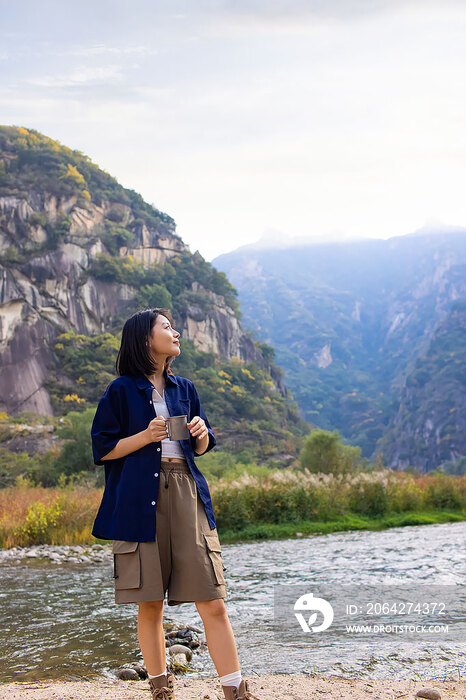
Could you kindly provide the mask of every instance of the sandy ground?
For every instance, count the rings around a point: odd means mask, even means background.
[[[261,700],[395,700],[399,698],[413,700],[417,691],[423,688],[435,688],[440,692],[442,700],[466,700],[466,681],[437,682],[370,680],[316,676],[312,677],[275,675],[248,678],[250,691]],[[147,681],[97,680],[88,681],[53,681],[19,682],[0,684],[0,700],[150,700],[151,696]],[[175,690],[176,700],[216,700],[223,697],[217,678],[200,680],[177,678],[175,682]]]

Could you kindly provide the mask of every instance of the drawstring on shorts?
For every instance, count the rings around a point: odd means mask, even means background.
[[[164,473],[165,481],[165,488],[169,488],[169,478],[170,474],[175,473],[182,473],[186,474],[186,473],[190,474],[190,471],[187,462],[182,463],[180,462],[171,464],[167,469],[162,466],[160,471]]]

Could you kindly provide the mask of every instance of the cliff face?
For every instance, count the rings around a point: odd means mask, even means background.
[[[454,462],[465,455],[466,447],[466,414],[464,410],[466,377],[466,301],[462,300],[453,304],[449,313],[436,327],[425,352],[417,358],[401,390],[398,408],[387,427],[386,433],[380,441],[379,447],[390,463],[402,469],[412,464],[414,452],[417,466],[424,471],[446,462]]]
[[[13,415],[25,410],[46,414],[53,414],[50,398],[44,384],[49,376],[59,376],[60,370],[53,348],[58,334],[72,330],[83,335],[94,335],[107,330],[123,307],[139,293],[137,285],[103,279],[93,274],[93,264],[101,254],[149,266],[156,262],[164,265],[180,255],[190,255],[188,248],[176,233],[173,219],[141,202],[132,191],[124,190],[108,176],[109,183],[96,167],[72,158],[72,152],[34,132],[23,131],[26,144],[21,145],[13,128],[1,127],[0,135],[0,409]],[[255,360],[262,368],[267,364],[250,338],[243,332],[235,310],[221,295],[203,286],[203,280],[192,280],[191,287],[194,295],[207,303],[189,305],[184,315],[176,320],[183,337],[193,341],[196,347],[224,358],[239,357],[247,361]],[[47,167],[28,180],[25,174],[31,171],[31,153],[40,164],[38,153],[43,158],[44,148],[70,160],[79,166],[69,164],[65,174],[60,161],[57,166],[62,175],[54,175]],[[107,188],[112,187],[114,195],[103,192],[90,186],[97,176],[102,178]],[[77,166],[87,175],[85,179]]]

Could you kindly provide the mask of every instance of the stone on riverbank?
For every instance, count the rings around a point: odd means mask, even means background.
[[[433,688],[424,688],[417,691],[415,698],[422,698],[428,700],[441,700],[441,695],[439,691]]]

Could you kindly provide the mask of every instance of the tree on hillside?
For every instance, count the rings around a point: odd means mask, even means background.
[[[59,459],[61,473],[68,475],[86,470],[95,471],[97,470],[93,460],[90,432],[92,422],[95,412],[95,408],[89,408],[82,412],[70,411],[63,419],[63,423],[58,432],[59,436],[67,440],[63,445]]]
[[[460,476],[466,473],[466,456],[462,456],[455,461],[446,461],[441,465],[440,470],[448,474],[456,475]]]
[[[361,448],[356,446],[343,445],[341,441],[341,436],[337,430],[330,432],[322,429],[318,429],[311,432],[305,439],[304,444],[299,457],[302,467],[306,468],[315,473],[319,472],[324,473],[347,473],[353,471],[359,463],[361,459]]]

